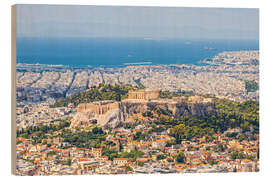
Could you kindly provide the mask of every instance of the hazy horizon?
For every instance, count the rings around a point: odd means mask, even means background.
[[[21,37],[60,38],[68,37],[95,38],[135,38],[158,39],[158,40],[175,38],[176,39],[226,39],[249,40],[259,40],[259,9],[221,8],[199,8],[177,7],[147,7],[125,6],[91,6],[87,5],[83,6],[77,5],[17,5],[17,37]]]

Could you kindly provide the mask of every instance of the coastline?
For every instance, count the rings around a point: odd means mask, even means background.
[[[165,67],[176,66],[208,66],[216,64],[214,62],[213,64],[213,59],[221,54],[227,53],[238,52],[243,52],[247,51],[252,52],[259,52],[259,48],[258,50],[249,50],[231,51],[227,51],[219,52],[216,54],[210,57],[202,59],[200,59],[194,63],[190,64],[176,64],[178,63],[172,64],[155,64],[149,61],[145,62],[131,62],[125,63],[118,65],[95,65],[97,66],[91,65],[81,65],[71,64],[67,65],[63,64],[46,64],[32,63],[34,64],[26,63],[17,63],[16,65],[16,69],[38,68],[43,69],[41,68],[47,69],[51,69],[49,68],[56,69],[88,69],[111,68],[115,69],[119,68],[136,67],[154,67],[161,66]]]
[[[17,63],[32,64],[49,64],[56,65],[60,64],[66,66],[75,68],[80,67],[84,68],[89,66],[92,67],[122,67],[128,64],[134,65],[139,64],[148,64],[157,65],[180,64],[189,64],[200,65],[200,61],[207,58],[211,58],[222,52],[227,51],[254,50],[259,50],[258,41],[223,40],[197,40],[175,39],[157,41],[152,41],[140,39],[133,39],[129,38],[125,39],[121,39],[89,38],[77,38],[73,39],[65,38],[56,39],[52,38],[47,39],[37,38],[22,40],[19,38],[17,41]],[[208,46],[208,50],[204,48]]]
[[[135,65],[111,67],[74,67],[58,65],[54,66],[50,65],[38,65],[32,66],[28,64],[24,67],[17,67],[17,89],[19,97],[18,102],[27,100],[28,101],[45,101],[62,97],[68,97],[72,95],[83,91],[91,87],[101,84],[127,84],[135,86],[142,86],[148,88],[154,88],[161,89],[165,91],[176,92],[182,91],[193,92],[196,94],[213,94],[221,98],[225,98],[237,101],[253,100],[257,101],[259,98],[259,91],[257,85],[259,82],[259,51],[232,51],[228,52],[223,52],[212,58],[212,60],[205,65],[183,64],[155,65]],[[246,89],[251,85],[257,87],[250,92]]]

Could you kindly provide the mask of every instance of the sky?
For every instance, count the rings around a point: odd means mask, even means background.
[[[128,38],[143,38],[162,39],[166,38],[205,39],[228,39],[255,40],[259,40],[259,9],[229,8],[200,8],[166,7],[150,7],[100,6],[42,5],[17,5],[16,17],[17,23],[17,37],[43,37],[47,38],[54,37],[83,37]]]

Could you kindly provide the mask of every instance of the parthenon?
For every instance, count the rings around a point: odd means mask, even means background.
[[[136,99],[145,100],[158,99],[160,96],[160,91],[157,89],[142,89],[144,90],[133,91],[129,91],[128,94],[128,99]]]

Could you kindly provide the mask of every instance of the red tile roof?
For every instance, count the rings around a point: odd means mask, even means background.
[[[128,161],[130,159],[126,158],[115,158],[113,159],[114,161],[121,160],[127,160]]]

